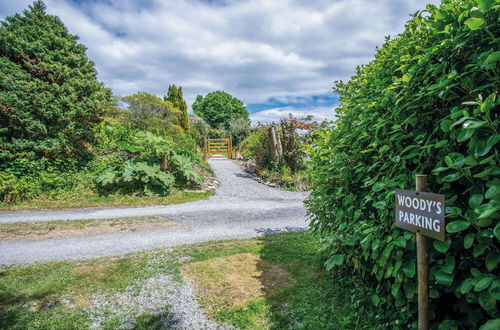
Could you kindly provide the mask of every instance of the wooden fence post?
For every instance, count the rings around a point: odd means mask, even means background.
[[[161,166],[161,170],[163,171],[167,171],[171,168],[170,167],[167,161],[166,153],[163,153],[162,155]]]
[[[280,159],[279,160],[278,146],[276,132],[275,127],[276,126],[272,125],[269,128],[268,136],[270,151],[271,151],[271,155],[275,163],[279,163]]]
[[[428,281],[428,257],[427,240],[425,236],[418,232],[416,234],[417,264],[418,282],[418,330],[429,330],[429,304]],[[427,175],[416,175],[416,191],[424,191],[427,186]]]
[[[232,136],[229,136],[228,143],[228,158],[231,159],[232,159]]]
[[[207,138],[205,134],[203,137],[203,159],[206,160],[207,156]]]

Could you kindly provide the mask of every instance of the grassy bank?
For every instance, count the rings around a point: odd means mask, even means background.
[[[318,244],[308,232],[274,235],[261,238],[215,242],[185,246],[167,250],[155,250],[127,255],[119,258],[106,258],[77,262],[59,262],[24,266],[6,267],[0,274],[0,323],[6,329],[37,328],[68,329],[89,327],[97,318],[104,328],[115,328],[130,318],[134,319],[135,328],[158,328],[167,321],[173,305],[157,305],[145,311],[136,311],[128,306],[123,313],[118,307],[112,315],[95,316],[96,304],[105,297],[113,297],[114,301],[125,294],[147,297],[153,279],[169,275],[174,286],[187,281],[193,284],[200,303],[211,319],[240,328],[257,329],[286,328],[375,328],[378,323],[368,296],[353,279],[341,280],[326,273],[322,261],[317,253]],[[243,289],[244,295],[234,294]]]
[[[82,194],[73,193],[69,194],[62,194],[52,198],[42,198],[34,199],[11,204],[0,203],[0,211],[8,211],[34,209],[48,209],[71,208],[96,207],[104,207],[108,206],[121,207],[144,206],[151,205],[164,205],[184,203],[208,198],[212,194],[209,192],[188,192],[178,191],[166,196],[144,196],[116,195],[100,196],[94,193]]]
[[[71,237],[118,232],[142,231],[164,229],[176,229],[181,227],[181,225],[169,219],[158,216],[143,216],[141,217],[113,218],[111,219],[95,219],[72,221],[54,221],[32,222],[0,223],[0,241],[5,240],[37,240],[64,237]]]

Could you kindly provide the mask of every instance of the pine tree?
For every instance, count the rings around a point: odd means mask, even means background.
[[[86,48],[77,42],[78,37],[70,34],[58,17],[46,14],[45,6],[42,1],[35,1],[24,13],[8,17],[0,24],[0,162],[22,157],[32,159],[43,157],[51,159],[65,159],[69,156],[83,156],[95,137],[92,129],[96,123],[101,122],[101,110],[111,102],[111,92],[97,81],[94,63],[88,60],[85,53]]]
[[[169,85],[168,89],[167,94],[164,98],[164,100],[172,102],[173,105],[179,109],[181,114],[179,119],[181,126],[184,130],[189,130],[189,119],[186,102],[183,98],[183,94],[182,87],[178,87],[174,84],[175,85]]]

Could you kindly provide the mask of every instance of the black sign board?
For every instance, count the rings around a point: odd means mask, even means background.
[[[395,196],[396,226],[414,232],[418,232],[426,236],[443,241],[445,238],[445,197],[441,194],[436,194],[419,191],[396,189]]]

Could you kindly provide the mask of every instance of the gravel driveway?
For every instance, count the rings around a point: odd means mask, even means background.
[[[302,201],[307,197],[307,193],[288,192],[265,186],[253,180],[230,160],[219,159],[209,161],[220,181],[220,186],[216,191],[215,195],[206,200],[167,206],[154,206],[127,208],[94,208],[48,211],[32,211],[0,212],[0,222],[18,222],[64,220],[96,219],[153,215],[158,215],[170,218],[182,225],[182,229],[135,232],[114,233],[91,236],[52,239],[37,241],[20,241],[0,242],[0,264],[4,265],[62,260],[71,260],[115,255],[148,249],[217,240],[252,237],[279,232],[303,230],[306,226],[306,211]]]

